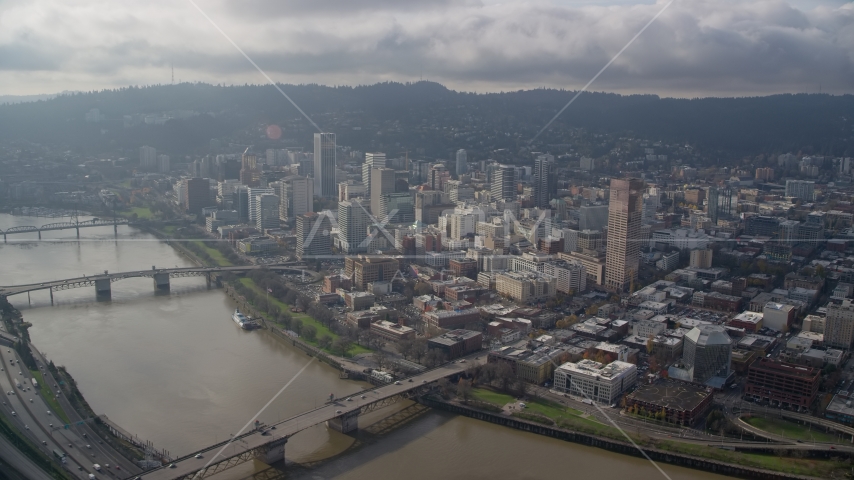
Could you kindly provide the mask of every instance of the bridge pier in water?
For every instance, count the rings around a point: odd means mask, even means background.
[[[327,427],[342,433],[348,433],[358,429],[358,419],[360,412],[359,410],[348,412],[339,416],[326,421]]]
[[[107,299],[111,298],[111,280],[108,276],[103,278],[95,279],[96,295],[98,299]]]
[[[170,278],[168,273],[157,273],[153,275],[153,279],[155,291],[164,292],[168,292],[170,289]]]
[[[266,445],[266,450],[258,455],[257,459],[269,465],[271,465],[277,462],[284,462],[285,458],[285,445],[289,439],[285,437],[274,441]]]

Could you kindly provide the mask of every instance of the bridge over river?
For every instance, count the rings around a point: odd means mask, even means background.
[[[84,228],[106,226],[113,226],[115,231],[117,231],[117,226],[130,224],[127,219],[115,218],[111,220],[107,219],[94,218],[94,219],[86,221],[60,222],[52,223],[40,226],[19,226],[11,227],[6,230],[0,230],[0,235],[1,233],[6,243],[8,235],[30,233],[37,233],[40,240],[41,238],[41,233],[45,231],[49,231],[73,229],[77,230],[77,238],[80,238],[80,228]]]
[[[275,264],[269,265],[235,266],[225,267],[191,267],[158,269],[153,266],[151,270],[144,270],[114,273],[104,272],[103,274],[29,284],[9,286],[0,286],[0,297],[4,297],[41,290],[50,290],[52,300],[54,291],[91,286],[94,286],[98,297],[107,298],[111,296],[111,284],[122,279],[146,277],[153,279],[155,290],[168,291],[170,287],[170,278],[205,276],[209,285],[217,280],[222,273],[243,273],[254,270],[268,270],[276,272],[287,272],[307,274],[311,275],[312,280],[317,280],[321,275],[298,264]]]
[[[479,353],[425,372],[401,381],[355,394],[347,399],[337,399],[317,408],[272,425],[263,425],[230,441],[215,444],[175,460],[172,468],[165,466],[145,473],[136,478],[157,480],[203,478],[211,476],[245,462],[257,459],[269,464],[284,461],[285,445],[292,436],[315,425],[326,422],[329,428],[346,433],[358,429],[358,415],[384,407],[403,399],[411,398],[429,391],[437,380],[460,374],[468,368],[486,362],[486,354]]]

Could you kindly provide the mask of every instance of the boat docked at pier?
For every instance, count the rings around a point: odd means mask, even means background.
[[[257,322],[254,321],[239,311],[239,309],[235,309],[232,318],[237,325],[246,330],[257,328],[258,326]]]

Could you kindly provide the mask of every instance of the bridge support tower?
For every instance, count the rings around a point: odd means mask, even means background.
[[[39,230],[38,233],[38,238],[40,241],[42,237],[41,236],[41,230]]]
[[[356,410],[354,411],[348,412],[327,421],[327,427],[342,433],[348,433],[358,429],[358,419],[360,411]]]
[[[168,292],[170,289],[170,278],[168,273],[155,273],[153,276],[153,280],[154,286],[156,291],[161,292]]]
[[[95,279],[96,296],[100,299],[107,299],[111,298],[111,279],[108,277],[104,277]]]
[[[284,462],[285,458],[285,445],[288,441],[288,437],[283,437],[266,445],[266,451],[259,453],[257,459],[269,465],[279,462]]]

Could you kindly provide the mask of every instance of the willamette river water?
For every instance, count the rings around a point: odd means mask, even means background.
[[[127,279],[112,284],[112,300],[96,302],[94,287],[55,292],[53,306],[46,291],[10,298],[32,325],[32,342],[53,361],[68,368],[91,406],[130,432],[176,454],[185,454],[225,438],[245,425],[311,358],[263,332],[244,332],[230,319],[234,306],[221,291],[207,288],[202,278],[173,279],[169,295],[155,295],[151,279]],[[298,478],[386,479],[487,478],[661,478],[661,474],[644,460],[538,436],[440,412],[429,411],[389,433],[358,441],[319,425],[294,437],[286,446],[287,459],[303,463],[334,456],[312,468],[295,473]],[[43,233],[41,242],[32,234],[10,236],[8,244],[0,244],[0,285],[38,282],[96,273],[192,265],[168,245],[147,234],[122,225],[114,237],[112,227],[86,228],[78,241],[73,230]],[[314,361],[258,418],[269,423],[313,408],[332,392],[337,396],[360,391],[362,384],[338,379],[338,371]],[[0,230],[19,225],[40,225],[60,220],[0,215]],[[672,479],[710,479],[722,477],[695,470],[663,466]],[[265,466],[248,464],[216,477],[237,479]],[[366,418],[363,425],[379,418]]]

